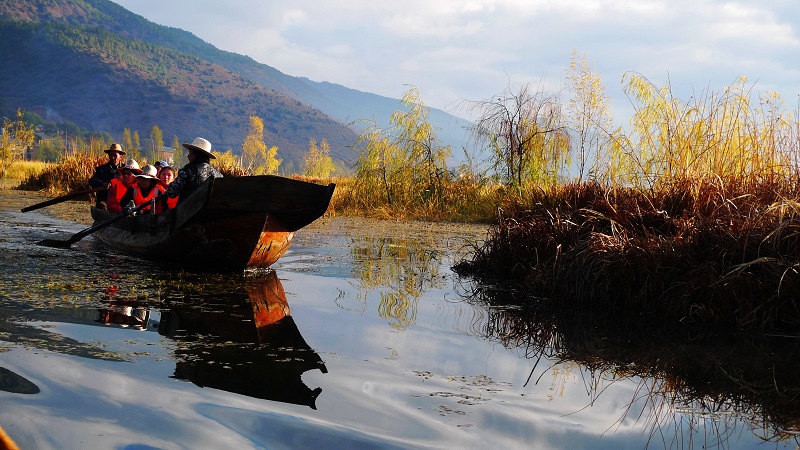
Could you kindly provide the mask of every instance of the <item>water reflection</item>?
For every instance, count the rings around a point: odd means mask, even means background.
[[[250,280],[243,291],[235,290],[223,295],[216,294],[208,297],[194,296],[188,301],[169,301],[162,312],[158,328],[158,334],[174,339],[178,344],[175,354],[177,361],[174,377],[189,381],[201,387],[208,387],[258,398],[307,406],[316,409],[315,401],[322,391],[320,387],[312,389],[304,384],[301,377],[304,372],[317,369],[326,374],[327,369],[321,358],[304,340],[291,316],[283,288],[275,272],[271,272],[254,280]]]
[[[40,392],[40,390],[38,386],[26,378],[12,371],[2,367],[0,367],[0,390],[7,392],[22,394],[36,394]]]
[[[572,309],[550,304],[546,299],[524,298],[510,290],[479,286],[464,296],[468,302],[486,308],[489,318],[479,333],[510,348],[523,348],[530,359],[558,361],[554,373],[576,371],[584,366],[588,379],[584,382],[592,404],[611,383],[626,379],[639,383],[636,393],[619,424],[625,420],[642,421],[648,426],[651,445],[675,448],[711,445],[725,446],[746,431],[763,441],[799,444],[800,429],[800,340],[798,335],[763,335],[743,334],[723,326],[718,329],[701,328],[679,323],[670,323],[641,311],[603,310],[586,305]],[[693,434],[701,434],[700,442]]]

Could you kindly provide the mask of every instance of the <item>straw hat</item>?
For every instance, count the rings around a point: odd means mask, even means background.
[[[156,174],[157,174],[157,170],[155,166],[148,164],[142,168],[139,174],[136,175],[137,178],[142,178],[155,180],[157,179]]]
[[[131,170],[135,174],[139,175],[142,171],[136,161],[132,159],[129,159],[124,166],[117,170],[121,171],[126,169]]]
[[[216,158],[211,152],[211,143],[207,140],[203,138],[197,137],[191,144],[185,143],[181,144],[187,149],[199,151],[206,154],[211,158]]]
[[[122,149],[121,145],[117,143],[113,143],[108,149],[103,151],[106,153],[116,152],[122,155],[126,155],[127,153]]]

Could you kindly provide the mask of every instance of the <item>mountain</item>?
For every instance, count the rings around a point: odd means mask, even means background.
[[[354,121],[361,119],[373,120],[385,128],[392,112],[402,107],[398,100],[358,91],[338,85],[290,76],[245,56],[223,51],[185,31],[155,24],[107,0],[16,0],[0,2],[0,54],[4,55],[0,71],[0,106],[45,109],[81,126],[119,136],[126,126],[146,137],[154,123],[161,128],[167,144],[175,134],[183,142],[201,136],[208,138],[216,149],[238,151],[249,126],[248,116],[257,115],[264,120],[267,144],[279,146],[279,156],[299,164],[311,138],[328,140],[333,158],[350,164],[356,159],[355,140],[360,129]],[[463,145],[467,122],[438,110],[430,109],[430,118],[443,142],[459,147]]]

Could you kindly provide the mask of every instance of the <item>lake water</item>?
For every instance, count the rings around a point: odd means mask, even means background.
[[[530,349],[515,346],[492,325],[497,312],[465,299],[475,286],[455,276],[449,268],[469,251],[468,243],[485,239],[485,227],[325,218],[298,232],[291,250],[266,273],[226,276],[185,273],[111,251],[89,236],[66,251],[35,245],[41,239],[65,239],[87,226],[87,203],[70,203],[22,214],[20,208],[43,200],[40,195],[0,189],[0,425],[22,449],[347,448],[547,448],[795,448],[795,441],[763,442],[756,420],[726,411],[695,411],[653,396],[655,380],[596,372],[569,361],[530,358]]]

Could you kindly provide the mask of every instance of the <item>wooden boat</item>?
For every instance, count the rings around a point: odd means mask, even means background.
[[[284,177],[263,175],[259,176],[233,177],[210,179],[172,209],[162,214],[137,215],[124,218],[94,233],[106,244],[151,260],[168,261],[181,268],[214,272],[239,271],[250,268],[267,268],[279,259],[289,247],[295,232],[323,215],[329,204],[336,185],[332,184],[325,186]],[[91,213],[96,225],[115,216],[110,212],[92,207]]]

